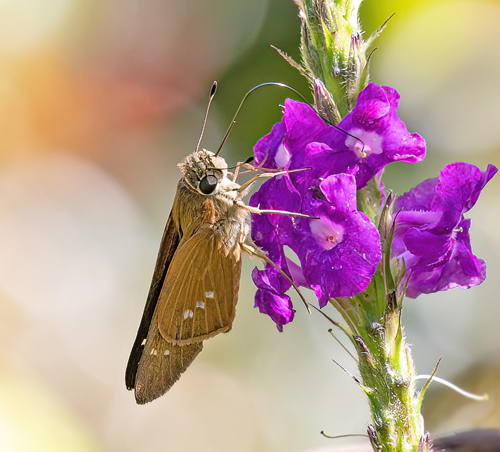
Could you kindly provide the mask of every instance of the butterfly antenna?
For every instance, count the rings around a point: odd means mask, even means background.
[[[369,438],[369,436],[365,434],[348,434],[332,436],[328,435],[322,431],[319,433],[326,438],[331,439],[337,439],[349,437],[360,437]]]
[[[215,154],[217,156],[220,152],[234,126],[236,123],[236,119],[243,105],[251,93],[262,87],[267,86],[276,86],[285,88],[293,92],[300,97],[303,101],[307,103],[307,101],[303,95],[295,89],[283,83],[279,82],[267,82],[256,85],[252,88],[245,94],[240,103],[225,134],[223,139],[220,145]],[[330,124],[335,128],[341,132],[354,139],[360,142],[362,146],[360,153],[363,155],[364,154],[365,144],[360,138],[344,130],[340,127],[334,124]],[[211,91],[211,96],[209,106],[214,93],[215,94],[216,83],[215,81]],[[208,106],[207,111],[208,113]],[[206,122],[206,116],[205,119]],[[201,136],[200,139],[201,142]]]
[[[234,166],[225,168],[228,170],[234,170],[238,168],[246,165],[250,163],[254,160],[254,156],[249,156],[245,161],[241,162],[240,162]]]
[[[217,81],[214,81],[212,85],[210,90],[209,99],[206,110],[203,123],[202,128],[198,142],[196,147],[196,151],[198,151],[200,146],[201,142],[204,132],[207,120],[209,109],[216,92],[217,88]]]
[[[290,90],[299,96],[303,101],[307,102],[305,98],[298,91],[291,87],[283,83],[279,82],[267,82],[255,86],[248,91],[242,99],[235,113],[229,126],[219,147],[215,155],[218,155],[226,141],[232,129],[236,123],[236,119],[244,103],[251,93],[262,87],[267,86],[277,86],[286,88]]]

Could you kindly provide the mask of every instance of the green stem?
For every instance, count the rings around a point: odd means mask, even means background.
[[[420,444],[425,441],[423,421],[420,413],[421,400],[415,386],[415,372],[410,347],[406,344],[400,321],[400,309],[393,294],[389,294],[385,312],[377,316],[376,310],[369,312],[364,309],[366,305],[362,306],[359,296],[352,299],[336,299],[331,301],[355,334],[349,337],[357,350],[359,371],[362,379],[362,387],[368,399],[373,423],[369,430],[373,432],[372,442],[374,449],[386,452],[421,452],[429,450],[427,444]]]

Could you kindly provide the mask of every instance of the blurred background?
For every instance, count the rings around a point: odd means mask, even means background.
[[[253,85],[272,80],[284,82],[307,94],[307,83],[270,47],[271,43],[298,60],[299,21],[293,0],[187,0],[183,2],[170,0],[1,0],[0,13],[0,451],[102,452],[157,451],[257,451],[290,452],[348,444],[352,440],[327,440],[319,432],[335,435],[364,432],[370,417],[362,393],[331,357],[355,373],[354,364],[327,332],[329,326],[319,314],[308,315],[298,301],[296,320],[279,334],[271,320],[255,311],[250,273],[255,263],[245,257],[237,317],[232,332],[210,340],[188,371],[166,396],[148,405],[139,407],[124,386],[124,370],[142,313],[162,233],[180,174],[175,164],[195,149],[212,80],[220,81],[202,146],[216,149],[241,98]],[[488,162],[500,165],[500,2],[478,0],[365,0],[360,15],[368,35],[396,12],[380,39],[372,61],[372,81],[396,87],[402,95],[400,112],[410,131],[417,131],[428,140],[428,158],[419,165],[394,165],[387,171],[386,184],[400,194],[428,177],[435,177],[444,164],[462,159],[485,168]],[[500,426],[500,308],[498,290],[500,263],[500,176],[489,184],[471,213],[473,250],[488,263],[489,279],[470,291],[455,290],[406,302],[404,320],[419,372],[428,375],[443,356],[438,374],[474,392],[491,394],[489,402],[473,402],[434,384],[425,401],[426,427],[433,433],[483,426]],[[250,156],[253,144],[280,119],[280,105],[290,93],[280,88],[266,88],[249,98],[222,153],[231,165]]]

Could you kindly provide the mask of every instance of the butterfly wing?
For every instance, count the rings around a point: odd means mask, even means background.
[[[191,344],[183,346],[167,342],[161,335],[158,328],[158,313],[156,310],[151,320],[146,342],[139,362],[135,379],[135,397],[138,404],[145,404],[159,397],[169,390],[191,363],[203,348],[203,342],[195,342]]]
[[[227,229],[222,236],[217,231],[217,227],[213,225],[199,228],[197,232],[180,244],[174,256],[158,300],[159,329],[161,334],[166,340],[179,345],[188,345],[204,340],[222,332],[230,331],[234,319],[241,271],[241,248],[237,240],[240,224],[234,223],[229,235]],[[230,243],[222,237],[230,237]]]
[[[144,348],[144,341],[146,340],[153,316],[166,274],[173,256],[181,239],[181,233],[174,218],[174,208],[169,216],[162,239],[154,271],[152,280],[144,311],[136,338],[128,361],[125,380],[127,389],[130,390],[134,388],[136,384],[136,377],[139,364]]]

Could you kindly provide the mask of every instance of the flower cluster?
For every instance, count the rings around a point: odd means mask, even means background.
[[[282,271],[269,264],[262,270],[254,269],[252,276],[257,288],[255,303],[261,312],[268,314],[280,329],[293,319],[294,311],[287,292],[291,286],[284,273],[298,285],[313,289],[322,308],[332,297],[353,297],[366,289],[379,265],[382,254],[379,232],[367,214],[358,210],[357,195],[373,179],[378,181],[386,165],[396,161],[415,163],[425,158],[425,142],[419,134],[409,132],[397,115],[399,94],[392,88],[370,83],[359,95],[356,105],[336,127],[325,123],[308,104],[286,99],[282,121],[274,125],[271,132],[258,141],[254,149],[256,165],[263,168],[289,170],[286,174],[269,179],[251,198],[250,204],[265,209],[299,212],[309,217],[305,218],[276,214],[252,216],[252,239]],[[469,222],[462,217],[475,203],[482,188],[495,173],[497,168],[491,166],[483,173],[473,165],[458,163],[444,168],[438,179],[427,180],[397,200],[392,255],[395,262],[404,262],[409,296],[478,284],[484,279],[484,263],[471,253],[468,234]]]

